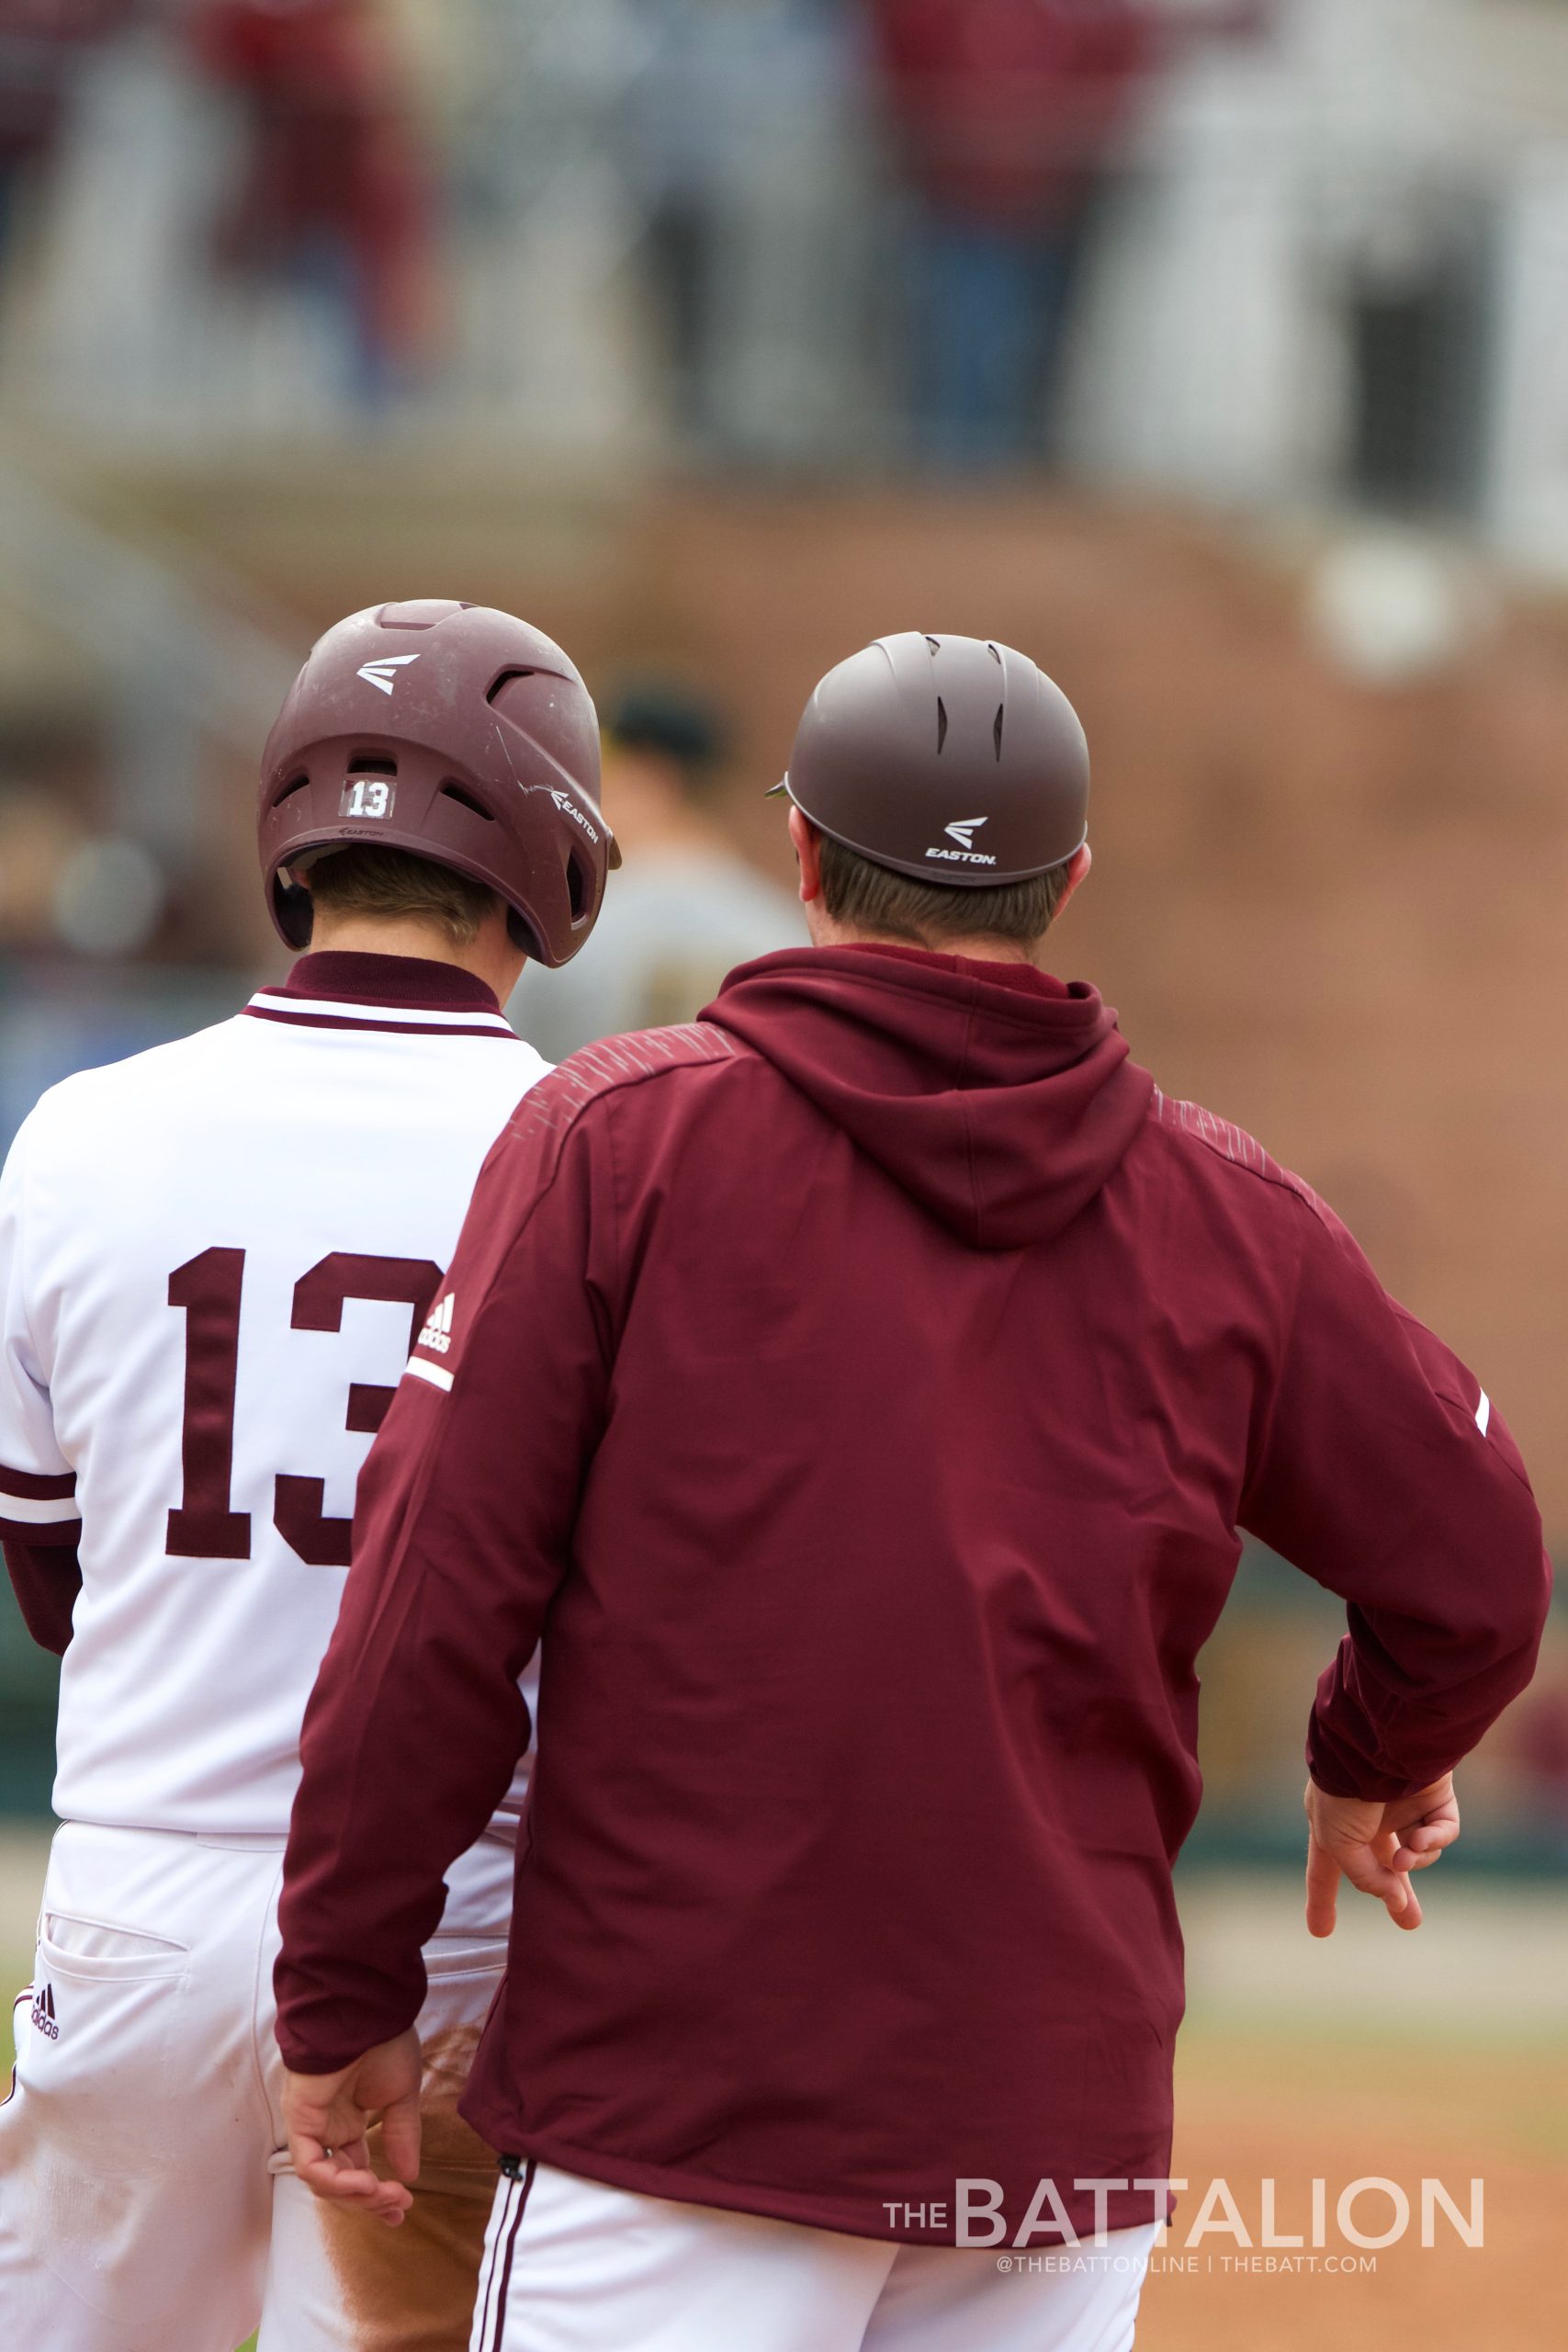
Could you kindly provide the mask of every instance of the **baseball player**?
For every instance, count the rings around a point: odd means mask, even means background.
[[[295,2162],[393,2213],[407,2193],[354,2160],[366,2110],[384,2108],[407,2174],[417,2137],[418,2015],[445,1871],[495,1807],[527,1735],[515,1679],[545,1622],[541,1754],[521,1849],[508,1973],[464,2105],[503,2162],[471,2346],[484,2352],[1125,2352],[1168,2174],[1182,1960],[1169,1869],[1198,1809],[1196,1657],[1215,1625],[1247,1528],[1350,1602],[1348,1634],[1312,1711],[1310,1925],[1326,1931],[1341,1870],[1408,1928],[1421,1917],[1412,1881],[1457,1835],[1450,1770],[1530,1674],[1548,1600],[1540,1520],[1515,1447],[1477,1380],[1391,1299],[1333,1214],[1235,1127],[1159,1092],[1092,989],[1046,976],[1041,941],[1087,873],[1088,752],[1071,707],[1031,662],[998,644],[913,635],[886,639],[831,673],[806,712],[786,783],[813,945],[742,966],[698,1023],[583,1051],[524,1100],[485,1170],[436,1313],[441,1348],[421,1340],[361,1485],[355,1568],[310,1709],[285,1877],[279,2016]]]
[[[438,1362],[451,1313],[433,1304],[481,1160],[514,1105],[547,1069],[499,1011],[526,957],[559,966],[588,940],[616,851],[598,810],[595,711],[571,661],[542,633],[499,611],[433,602],[388,605],[340,623],[315,646],[266,744],[260,803],[260,862],[275,926],[300,960],[230,1022],[52,1089],[25,1123],[0,1183],[0,1540],[34,1635],[62,1655],[56,1812],[33,1985],[19,1999],[17,2084],[0,2116],[0,2343],[24,2352],[229,2352],[260,2323],[266,2352],[459,2346],[465,2339],[495,2170],[455,2106],[502,1962],[523,1767],[448,1871],[446,1915],[424,1956],[423,2109],[429,2139],[408,2229],[390,2241],[365,2217],[319,2205],[286,2169],[270,1989],[276,1895],[304,1705],[345,1583],[355,1476],[416,1334]]]

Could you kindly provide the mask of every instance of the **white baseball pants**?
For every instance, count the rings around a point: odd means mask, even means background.
[[[533,2165],[500,2188],[488,2235],[469,2352],[1129,2352],[1156,2225],[1112,2233],[1100,2245],[1052,2256],[896,2245],[628,2193]]]
[[[286,2165],[271,1984],[282,1853],[277,1840],[240,1842],[67,1825],[57,1834],[46,1882],[33,1985],[17,2003],[18,2060],[12,2094],[0,2109],[0,2345],[19,2352],[232,2352],[260,2323],[265,2352],[463,2352],[496,2177],[493,2156],[456,2114],[456,2103],[504,1962],[504,1912],[494,1934],[441,1934],[426,1952],[431,1991],[420,2024],[426,2062],[423,2166],[412,2212],[400,2230],[318,2203]]]

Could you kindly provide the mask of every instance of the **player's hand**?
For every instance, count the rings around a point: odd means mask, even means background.
[[[286,2073],[282,2103],[290,2158],[297,2176],[325,2200],[366,2209],[389,2226],[398,2226],[410,2206],[420,2159],[423,2057],[418,2035],[411,2029],[338,2073],[318,2075]],[[395,2178],[384,2181],[372,2168],[367,2134],[378,2116],[381,2120],[383,2154]]]
[[[1429,1867],[1460,1837],[1460,1818],[1451,1773],[1420,1792],[1386,1804],[1330,1796],[1309,1781],[1305,1797],[1310,1841],[1306,1872],[1306,1923],[1314,1937],[1330,1936],[1336,1925],[1337,1888],[1342,1874],[1359,1890],[1382,1901],[1396,1925],[1409,1930],[1420,1926],[1423,1913],[1411,1882],[1411,1872]]]

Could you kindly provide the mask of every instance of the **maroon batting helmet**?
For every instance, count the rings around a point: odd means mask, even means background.
[[[969,887],[998,886],[1035,876],[1066,862],[1086,842],[1090,763],[1083,728],[1062,691],[1027,657],[992,641],[908,633],[886,638],[837,666],[819,683],[801,721],[783,789],[818,829],[876,864],[932,883]]]
[[[341,622],[319,639],[290,693],[263,753],[258,842],[270,912],[281,937],[296,949],[310,942],[310,893],[288,880],[288,870],[346,844],[368,842],[408,851],[492,888],[511,908],[513,938],[544,966],[565,965],[587,940],[600,910],[607,873],[622,861],[599,808],[600,738],[594,706],[575,665],[555,642],[524,622],[495,609],[437,599],[375,606]]]

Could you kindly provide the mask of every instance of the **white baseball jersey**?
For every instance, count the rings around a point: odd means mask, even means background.
[[[357,1474],[451,1255],[479,1165],[518,1099],[547,1068],[513,1032],[483,985],[452,967],[392,957],[306,956],[284,989],[257,994],[236,1018],[175,1044],[72,1078],[45,1095],[18,1135],[0,1182],[0,1533],[23,1537],[78,1525],[83,1587],[62,1672],[55,1805],[63,1819],[105,1826],[282,1838],[295,1792],[301,1716],[340,1604]],[[513,1826],[518,1788],[496,1827]]]

